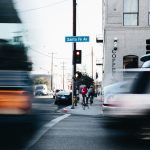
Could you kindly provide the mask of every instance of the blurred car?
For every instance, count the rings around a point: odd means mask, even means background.
[[[30,74],[32,70],[32,63],[29,58],[28,56],[28,52],[27,48],[24,44],[23,39],[22,41],[20,37],[17,41],[14,41],[15,37],[10,37],[10,39],[5,39],[1,34],[0,43],[0,51],[1,55],[0,64],[0,123],[6,122],[7,124],[12,123],[19,123],[23,124],[26,123],[32,125],[29,123],[33,123],[32,114],[32,109],[33,89],[32,80],[30,76]],[[3,32],[7,35],[7,31],[9,31],[2,28]],[[13,27],[8,23],[9,28]],[[16,29],[14,32],[17,30],[17,24],[14,29]],[[8,30],[12,32],[14,31],[12,30]]]
[[[110,107],[111,107],[110,101],[113,99],[114,95],[120,94],[123,93],[121,94],[125,93],[129,93],[130,91],[131,81],[122,81],[115,83],[104,87],[102,93],[102,98],[103,106],[102,104],[103,113],[105,116],[105,111],[106,113],[109,108]]]
[[[29,114],[31,113],[32,103],[33,93],[32,86],[32,82],[28,72],[24,71],[17,71],[1,70],[0,73],[0,114],[16,114],[14,115],[20,114],[18,115],[25,114]]]
[[[24,26],[21,18],[20,20],[20,15],[18,15],[17,11],[13,5],[14,3],[11,1],[0,1],[1,7],[4,11],[1,14],[1,22],[0,26],[1,30],[0,35],[0,128],[3,132],[3,126],[13,130],[16,128],[21,136],[21,130],[30,132],[32,127],[35,128],[36,122],[36,118],[34,114],[32,114],[33,85],[32,80],[30,74],[32,70],[32,63],[29,57],[29,47],[26,43],[24,31]],[[16,131],[12,136],[10,130],[4,130],[4,136],[11,136],[15,139],[16,135]],[[7,16],[5,12],[11,12]],[[9,7],[7,6],[9,2]],[[1,135],[3,135],[2,133],[1,131]]]
[[[150,71],[148,67],[147,71],[145,67],[140,69],[136,69],[139,71],[136,78],[131,82],[129,92],[128,90],[123,92],[118,91],[118,92],[113,95],[112,96],[107,102],[108,103],[104,103],[105,107],[103,109],[104,118],[106,119],[106,122],[109,127],[114,127],[117,129],[127,129],[130,131],[137,132],[144,128],[149,128],[150,126]]]
[[[41,96],[48,95],[48,92],[47,85],[43,84],[38,84],[40,85],[36,85],[35,88],[34,94],[35,93],[34,95],[37,96]]]
[[[13,43],[13,44],[8,41],[5,41],[1,40],[0,45],[0,51],[1,55],[0,64],[0,114],[27,114],[31,112],[32,104],[33,92],[32,81],[30,77],[30,72],[32,69],[32,63],[29,61],[27,53],[26,48],[23,44]]]
[[[24,46],[22,45],[18,45],[6,43],[0,43],[0,50],[2,58],[0,61],[0,113],[0,123],[5,123],[5,121],[8,125],[9,123],[26,124],[30,129],[32,123],[34,124],[33,120],[32,109],[33,89],[32,80],[30,74],[32,67],[30,62],[28,62],[27,54]]]
[[[60,104],[71,105],[72,103],[72,92],[68,91],[60,91],[56,94],[55,103],[56,104]]]

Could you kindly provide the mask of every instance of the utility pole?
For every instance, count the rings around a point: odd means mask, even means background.
[[[52,54],[51,59],[51,90],[53,90],[53,57],[54,53],[52,51],[51,56]]]
[[[63,91],[64,89],[64,60],[63,63],[63,67],[62,65],[63,69],[62,67],[63,71]]]
[[[92,62],[91,61],[92,67],[92,80],[94,78],[93,75],[93,48],[92,46],[91,53],[91,58],[92,56],[91,60]]]
[[[73,60],[72,64],[73,62],[73,68],[72,83],[72,105],[71,109],[74,109],[74,97],[76,97],[76,89],[75,85],[76,87],[74,77],[76,73],[76,64],[74,58],[74,51],[76,51],[76,43],[73,43],[73,53],[72,54]],[[76,0],[73,0],[73,36],[76,36]]]

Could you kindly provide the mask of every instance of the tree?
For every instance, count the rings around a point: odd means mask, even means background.
[[[44,84],[48,85],[48,80],[46,78],[42,77],[38,77],[33,79],[33,83],[34,85],[39,84]]]
[[[80,72],[82,74],[81,79],[80,77],[77,81],[76,79],[76,85],[79,90],[80,85],[86,85],[89,89],[90,85],[94,85],[94,81],[88,74]]]

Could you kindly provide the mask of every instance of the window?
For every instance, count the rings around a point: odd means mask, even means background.
[[[123,69],[132,69],[130,68],[134,69],[132,68],[138,68],[138,60],[139,60],[138,56],[134,55],[127,55],[123,57]],[[123,77],[125,80],[128,79],[134,78],[136,74],[136,72],[129,71],[125,71],[124,73],[123,71]]]
[[[134,55],[126,55],[128,56],[124,56],[123,59],[123,67],[124,69],[133,68],[138,68],[138,56]]]
[[[139,0],[124,0],[124,5],[123,20],[123,25],[126,26],[136,26],[140,23],[138,21],[139,15]]]

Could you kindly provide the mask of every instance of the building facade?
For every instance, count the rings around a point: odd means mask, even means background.
[[[142,63],[139,58],[146,53],[146,39],[150,39],[150,0],[103,0],[103,21],[104,41],[104,47],[103,78],[103,82],[104,86],[113,82],[112,80],[114,72],[119,69],[136,68],[137,68],[141,67]]]

